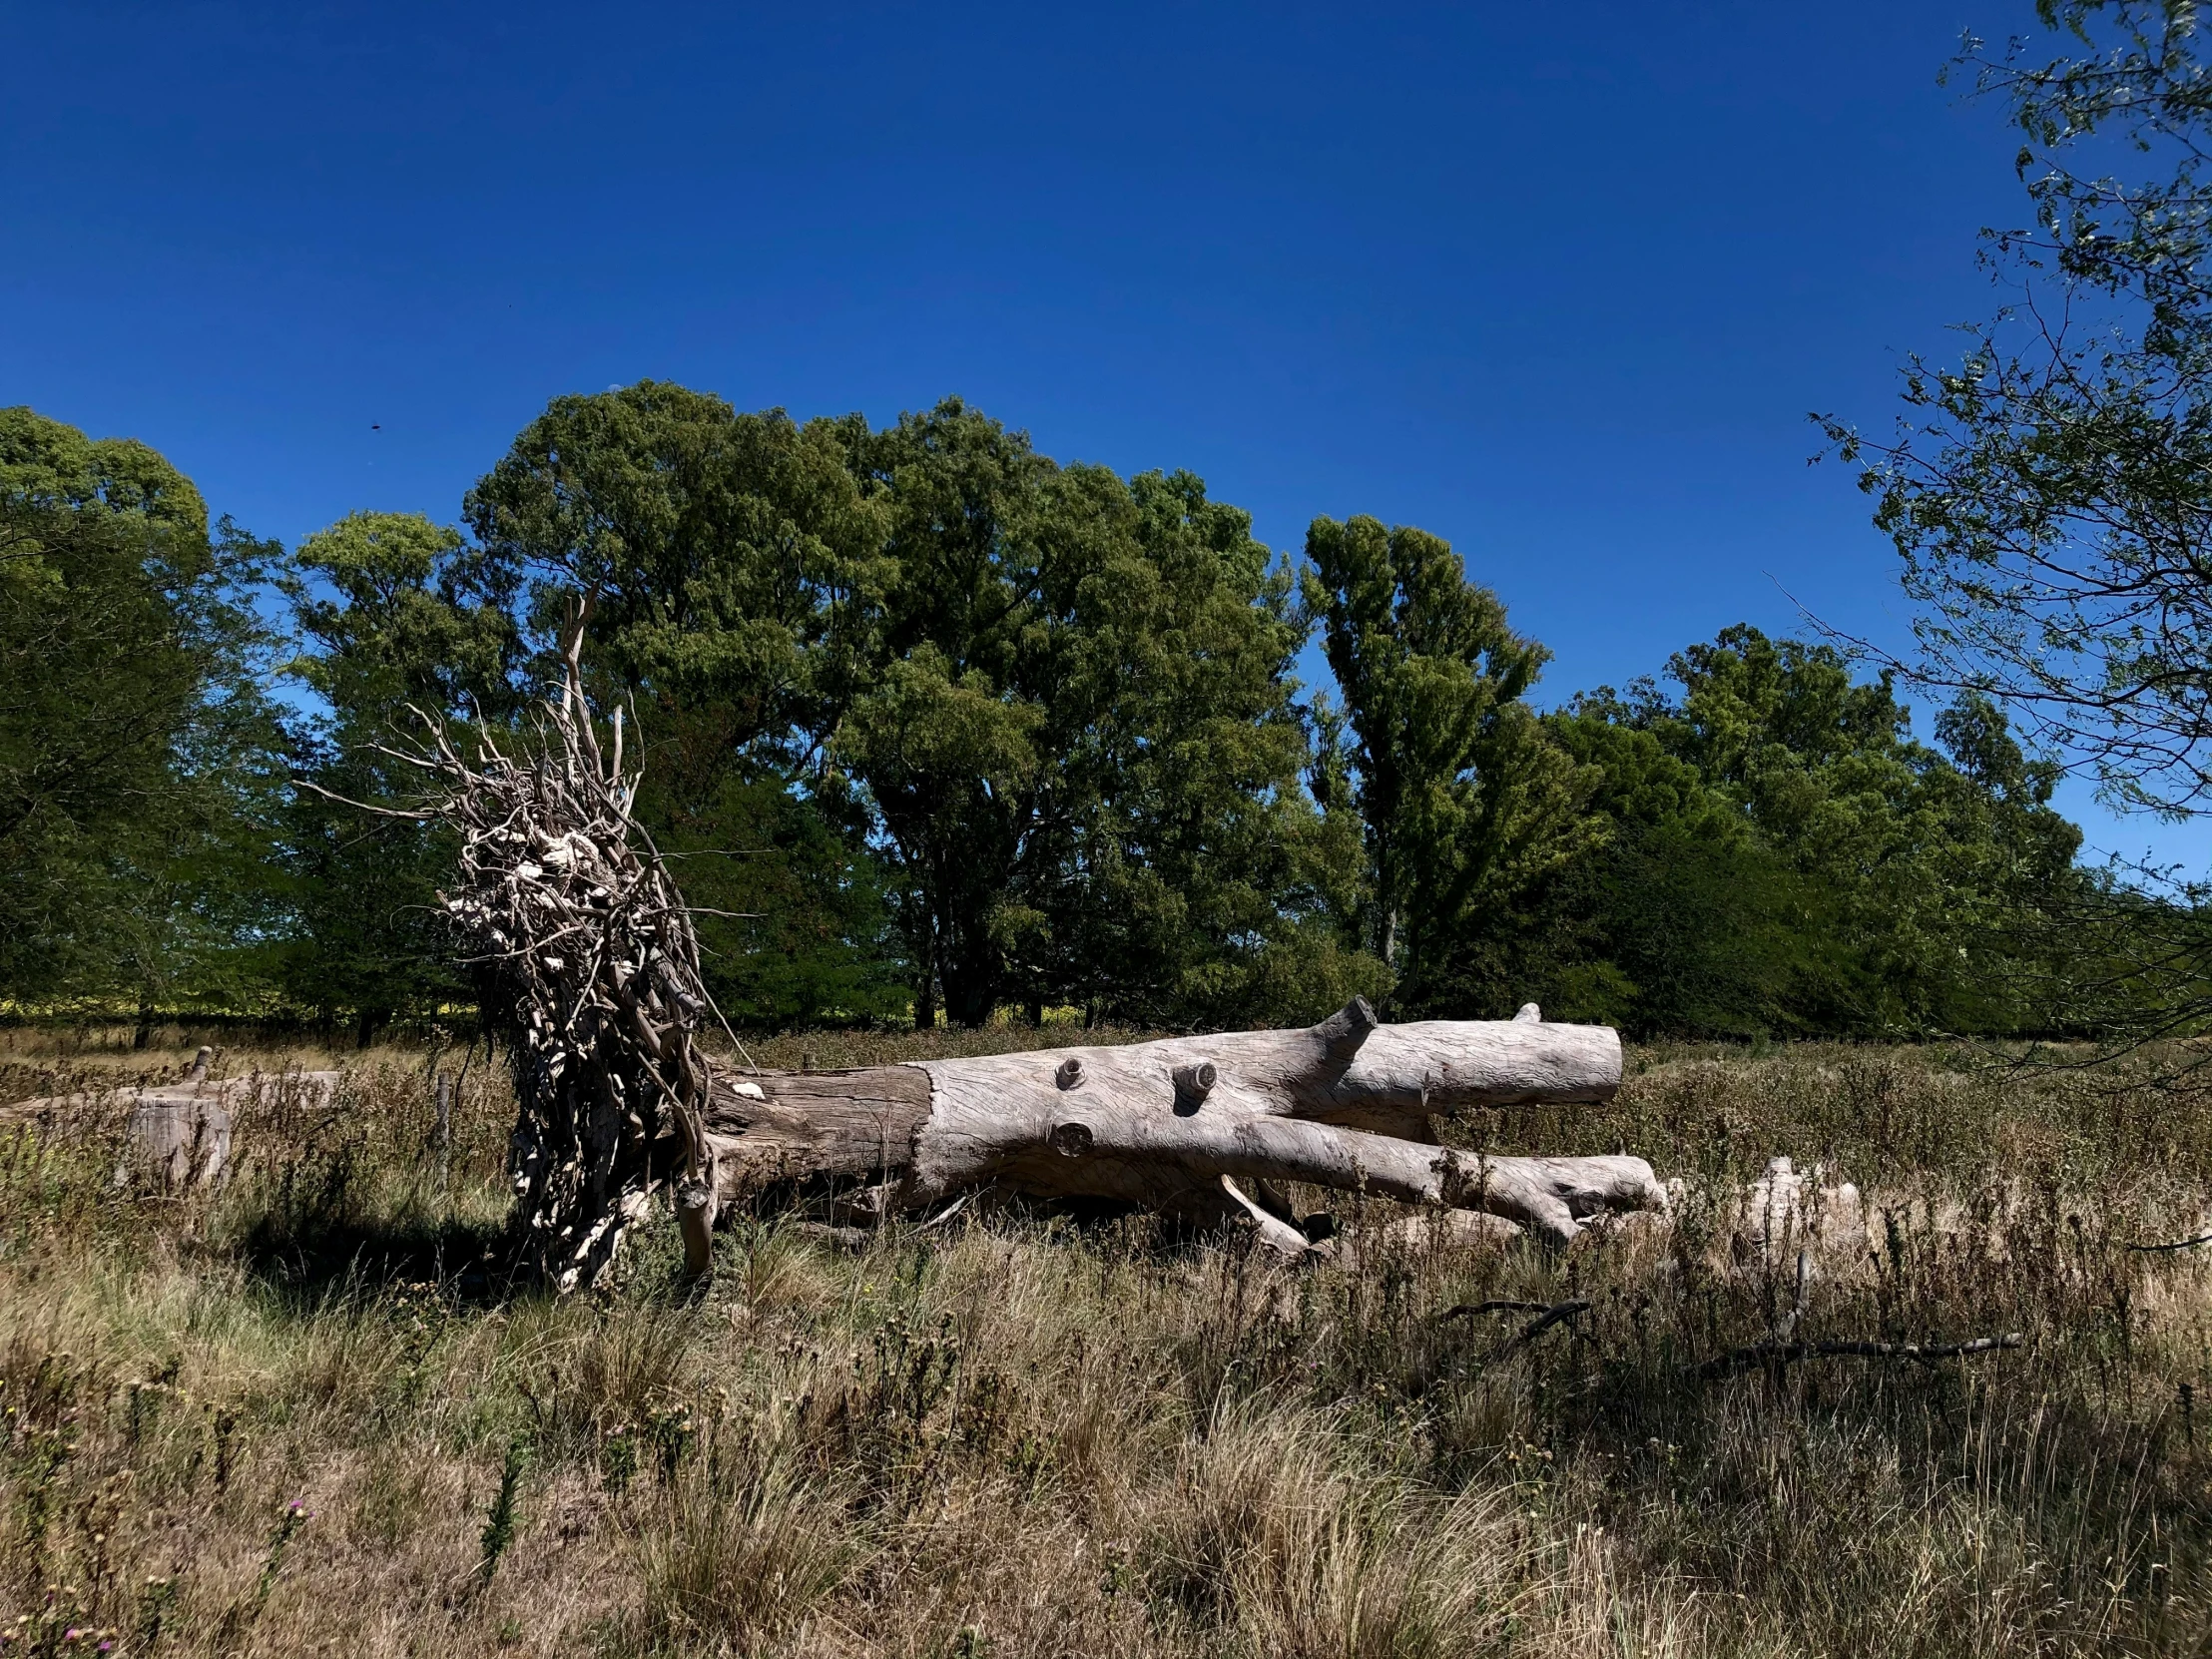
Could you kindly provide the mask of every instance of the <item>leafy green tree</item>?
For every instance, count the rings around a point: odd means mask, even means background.
[[[1999,56],[1970,38],[1953,68],[2003,107],[2022,139],[2015,166],[2028,197],[2027,225],[1984,233],[1983,259],[2006,298],[1950,362],[1907,364],[1902,417],[1886,442],[1829,419],[1826,430],[1877,502],[1876,522],[1896,540],[1908,593],[1920,602],[1918,678],[1992,698],[2020,721],[2035,746],[2092,776],[2108,803],[2176,820],[2205,814],[2212,775],[2212,102],[2197,5],[2156,0],[2037,0],[2044,35],[2015,41]],[[1987,936],[2049,971],[2027,973],[2020,992],[2072,1027],[2135,1038],[2204,1029],[2212,1020],[2208,889],[2163,869],[2111,870],[2098,879],[2022,893],[2012,909],[1985,915]]]
[[[836,775],[818,775],[818,787],[794,786],[793,774],[765,744],[742,749],[732,741],[742,715],[711,706],[656,711],[646,739],[647,768],[637,811],[677,872],[707,952],[702,966],[709,990],[731,1019],[762,1027],[890,1019],[903,1013],[908,997],[894,940],[884,871],[867,846],[865,808]]]
[[[2002,101],[2023,139],[2016,162],[2033,223],[1984,236],[1984,260],[2009,296],[1948,366],[1913,359],[1905,373],[1905,415],[1886,443],[1830,420],[1828,430],[1878,503],[1876,519],[1903,555],[1905,587],[1922,605],[1920,674],[1933,682],[1988,693],[2026,720],[2037,744],[2074,757],[2117,805],[2181,817],[2206,810],[2212,723],[2212,108],[2196,5],[2160,0],[2037,0],[2038,19],[2059,38],[2016,42],[1998,58],[1970,39],[1959,62],[1980,95]]]
[[[161,550],[185,561],[203,554],[209,543],[209,512],[198,489],[155,450],[134,439],[90,439],[84,432],[19,405],[0,409],[0,497],[12,502],[73,510],[97,507],[170,538]]]
[[[485,583],[519,593],[538,640],[547,640],[571,595],[594,595],[589,664],[629,693],[648,692],[671,707],[712,706],[725,714],[735,749],[820,729],[817,647],[835,618],[878,580],[883,523],[845,464],[852,422],[794,423],[782,410],[738,414],[725,400],[671,384],[644,381],[606,393],[556,398],[468,494],[463,513],[481,545]]]
[[[1094,550],[1083,535],[1096,517],[1093,479],[1066,479],[1018,433],[952,401],[881,434],[850,431],[849,465],[888,512],[884,581],[838,617],[830,674],[843,692],[830,732],[834,756],[865,784],[903,889],[900,922],[915,969],[916,1023],[932,1023],[940,990],[952,1020],[981,1025],[1014,986],[1013,960],[1042,954],[1047,919],[1038,901],[1064,864],[1077,831],[1083,791],[1060,765],[1073,722],[1047,723],[1054,692],[1069,684],[1066,630],[1051,626],[1066,609],[1075,562]]]
[[[1095,519],[1080,551],[1046,583],[1047,601],[1064,594],[1065,611],[1052,621],[1061,662],[1035,682],[1076,832],[1072,852],[1040,899],[1048,946],[1042,962],[1018,963],[1032,1007],[1049,997],[1146,1024],[1213,1025],[1299,1021],[1386,983],[1379,964],[1342,938],[1329,913],[1330,898],[1358,875],[1359,846],[1300,790],[1310,742],[1294,697],[1293,662],[1308,632],[1294,607],[1292,578],[1251,535],[1248,513],[1208,499],[1202,481],[1187,473],[1144,473],[1124,483],[1103,468],[1066,468],[1095,487],[1083,500]]]
[[[1399,974],[1398,1000],[1408,1008],[1462,1011],[1497,1006],[1511,998],[1493,950],[1523,894],[1571,861],[1592,832],[1580,806],[1588,784],[1524,702],[1547,656],[1540,645],[1512,633],[1496,595],[1469,582],[1449,543],[1413,527],[1387,528],[1368,516],[1339,521],[1314,520],[1307,538],[1306,605],[1322,620],[1326,654],[1343,693],[1353,734],[1357,800],[1368,837],[1374,949]]]
[[[1198,480],[1058,464],[957,399],[877,433],[857,416],[796,425],[779,411],[743,416],[718,399],[650,382],[594,397],[557,399],[469,497],[484,560],[539,619],[579,587],[598,595],[594,651],[611,695],[635,696],[672,747],[649,802],[656,831],[697,854],[683,873],[694,900],[753,913],[724,955],[730,993],[756,1018],[882,1011],[885,963],[901,970],[917,1020],[979,1023],[1008,1001],[1189,1022],[1237,1006],[1310,1006],[1370,970],[1316,917],[1335,842],[1297,785],[1306,750],[1288,669],[1302,639],[1284,579],[1237,510],[1207,501]]]
[[[293,723],[293,764],[308,787],[296,792],[287,824],[295,932],[284,975],[291,998],[328,1021],[350,1014],[363,1045],[397,1013],[427,1011],[465,994],[438,921],[434,895],[455,852],[439,828],[365,814],[343,803],[404,804],[421,781],[378,749],[419,733],[421,719],[451,723],[474,715],[495,732],[518,708],[518,633],[503,606],[474,587],[475,562],[461,534],[416,514],[356,512],[302,541],[280,583],[306,647],[289,668],[319,702],[317,713]]]
[[[1628,702],[1603,689],[1545,718],[1553,739],[1597,780],[1589,802],[1604,830],[1532,903],[1519,966],[1531,993],[1556,1016],[1615,1023],[1639,1034],[1697,1033],[1745,1037],[1789,1028],[1787,995],[1804,958],[1831,938],[1817,888],[1809,887],[1763,839],[1742,810],[1644,724],[1650,701]]]
[[[225,521],[213,537],[199,492],[153,450],[130,440],[98,440],[23,408],[0,410],[0,989],[15,996],[130,995],[142,1009],[142,1036],[155,1009],[185,1001],[231,1001],[254,992],[253,942],[267,927],[273,898],[264,879],[276,785],[275,725],[260,684],[270,642],[249,601],[270,550]]]
[[[758,1022],[885,1016],[906,1002],[884,885],[859,791],[824,744],[839,689],[824,682],[826,634],[881,577],[882,517],[846,464],[852,422],[795,423],[780,410],[741,415],[721,398],[650,380],[602,394],[556,398],[470,492],[465,507],[486,588],[506,591],[540,643],[573,594],[595,595],[586,667],[598,696],[632,701],[649,763],[639,817],[666,849],[683,853],[679,875],[693,904],[739,914],[701,918],[710,988],[733,1016]]]
[[[1989,915],[2024,892],[2054,893],[2071,885],[2079,832],[2048,807],[2055,771],[2027,761],[1993,704],[1967,697],[1937,719],[1947,756],[1914,741],[1890,676],[1859,683],[1834,647],[1779,641],[1740,625],[1670,661],[1676,695],[1647,683],[1583,697],[1549,721],[1560,743],[1603,779],[1593,798],[1609,832],[1570,890],[1585,962],[1607,966],[1558,976],[1571,1006],[1579,993],[1610,997],[1616,1017],[1636,1030],[1722,1033],[2016,1029],[2040,1017],[2009,990],[2021,965],[1995,951]]]
[[[1351,986],[1373,986],[1376,966],[1341,948],[1322,903],[1343,849],[1298,785],[1308,752],[1289,670],[1303,639],[1287,578],[1250,534],[1250,515],[1207,499],[1201,481],[1185,473],[1122,479],[1102,466],[1056,464],[983,413],[951,398],[857,444],[854,463],[888,516],[887,579],[831,633],[835,681],[849,688],[830,745],[865,785],[905,887],[905,921],[927,1018],[932,981],[955,1021],[979,1024],[1001,1001],[1078,1001],[1097,1011],[1168,1023],[1212,1023],[1277,1010],[1313,1011]]]
[[[1300,787],[1315,757],[1306,718],[1295,704],[1294,664],[1309,635],[1290,571],[1275,565],[1243,510],[1209,500],[1196,476],[1152,472],[1128,481],[1142,568],[1100,583],[1098,633],[1120,660],[1110,671],[1121,692],[1092,733],[1102,742],[1100,853],[1078,863],[1095,874],[1083,894],[1091,926],[1066,925],[1093,977],[1074,996],[1142,1023],[1221,1026],[1301,1023],[1342,1005],[1355,993],[1384,994],[1388,971],[1339,924],[1364,865],[1356,815],[1330,812]],[[1103,929],[1118,934],[1119,950],[1094,944]]]

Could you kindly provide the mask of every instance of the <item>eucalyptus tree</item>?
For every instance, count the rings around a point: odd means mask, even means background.
[[[2022,138],[2014,166],[2027,194],[2028,224],[1984,232],[1983,259],[2006,298],[1947,362],[1910,361],[1897,430],[1875,438],[1831,418],[1827,431],[1877,502],[1876,521],[1897,543],[1906,589],[1920,604],[1918,677],[1994,699],[2019,720],[2032,746],[2083,772],[2115,807],[2181,821],[2212,810],[2212,96],[2196,4],[2188,0],[2037,0],[2043,35],[1993,51],[1970,37],[1952,69],[2004,109]],[[2139,1035],[2201,1029],[2212,1017],[2203,964],[2212,953],[2202,872],[2113,871],[2100,888],[2054,890],[2005,921],[2048,962],[2082,966],[2049,975],[2050,999],[2092,1026]]]
[[[2008,296],[1948,363],[1910,362],[1899,428],[1886,440],[1828,422],[1903,557],[1905,586],[1924,606],[1919,628],[1925,678],[1996,697],[2023,719],[2032,740],[2070,756],[2116,805],[2178,818],[2212,806],[2212,96],[2195,5],[2166,0],[2038,0],[2038,18],[2058,39],[2015,40],[1999,54],[1970,39],[1956,65],[1980,96],[2000,101],[2023,139],[2014,165],[2028,195],[2029,225],[1984,233],[1983,260]]]

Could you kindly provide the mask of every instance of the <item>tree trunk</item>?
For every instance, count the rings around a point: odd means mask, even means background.
[[[963,959],[956,966],[948,962],[943,987],[946,1012],[950,1021],[965,1029],[979,1029],[986,1025],[997,1006],[997,976],[990,965]]]
[[[1606,1100],[1620,1081],[1620,1042],[1610,1028],[1542,1023],[1531,1008],[1513,1022],[1432,1022],[1381,1027],[1362,998],[1311,1030],[1246,1033],[925,1062],[804,1076],[778,1074],[719,1079],[705,1116],[718,1207],[800,1182],[884,1185],[886,1209],[916,1210],[981,1186],[1041,1197],[1106,1199],[1206,1223],[1251,1208],[1237,1184],[1300,1182],[1413,1203],[1484,1211],[1512,1219],[1549,1242],[1568,1243],[1592,1215],[1665,1204],[1649,1166],[1636,1158],[1512,1158],[1449,1150],[1437,1144],[1431,1119],[1495,1105]]]
[[[117,1186],[172,1191],[215,1185],[225,1177],[232,1157],[234,1120],[244,1111],[325,1110],[335,1098],[339,1076],[336,1071],[260,1073],[228,1078],[209,1076],[216,1050],[203,1045],[187,1073],[175,1080],[26,1100],[0,1107],[0,1125],[30,1123],[50,1132],[104,1133],[118,1124],[108,1113],[121,1112]]]

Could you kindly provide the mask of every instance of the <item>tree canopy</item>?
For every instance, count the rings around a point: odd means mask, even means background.
[[[250,598],[272,552],[225,521],[212,536],[200,493],[155,451],[132,440],[98,440],[23,408],[0,410],[0,994],[18,997],[102,993],[152,1003],[244,994],[240,978],[266,924],[271,900],[260,879],[278,792],[275,721],[261,690],[270,642]]]
[[[2205,178],[2212,104],[2194,5],[2145,0],[2038,0],[2037,14],[2062,47],[2021,39],[1996,56],[1970,39],[1957,65],[1980,96],[2001,102],[2022,138],[2015,165],[2028,197],[2030,224],[1984,233],[1984,260],[2007,298],[1947,364],[1914,358],[1905,372],[1905,414],[1887,440],[1830,419],[1827,430],[1877,501],[1877,519],[1902,554],[1906,590],[1921,602],[1922,676],[1997,698],[2028,720],[2033,738],[2084,766],[2115,804],[2180,817],[2206,810],[2212,765],[2212,182]]]
[[[1670,660],[1671,692],[1652,682],[1580,696],[1547,723],[1563,748],[1600,775],[1594,801],[1607,830],[1599,849],[1565,888],[1580,958],[1563,963],[1566,994],[1642,1031],[1875,1032],[2035,1028],[2045,1011],[2022,1004],[2021,964],[1988,956],[1990,909],[2075,886],[2079,831],[2048,807],[2056,769],[2026,760],[1994,705],[1969,693],[1936,720],[1938,749],[1916,742],[1890,675],[1861,682],[1833,645],[1775,640],[1741,625]]]
[[[403,806],[414,784],[391,744],[412,722],[466,723],[469,743],[523,742],[563,619],[582,613],[589,696],[647,747],[640,817],[700,909],[709,988],[744,1024],[1077,1016],[1181,1028],[1303,1022],[1363,992],[1399,1015],[1506,1015],[1524,1000],[1651,1034],[2049,1029],[2063,961],[2008,919],[2063,898],[2142,931],[2132,901],[2074,869],[2078,833],[2049,808],[2055,769],[2027,755],[1990,697],[1962,694],[1920,743],[1890,676],[1862,677],[1835,649],[1734,628],[1674,656],[1666,679],[1538,705],[1545,654],[1441,537],[1367,516],[1315,519],[1299,559],[1278,556],[1194,474],[1063,461],[956,397],[878,427],[857,414],[800,421],[661,382],[552,401],[466,494],[459,521],[355,511],[286,552],[208,517],[192,485],[140,444],[102,443],[21,410],[4,419],[0,646],[25,665],[0,696],[0,838],[31,878],[6,896],[10,996],[231,997],[351,1026],[364,1040],[390,1019],[448,1017],[467,995],[447,961],[436,895],[454,854],[434,830],[358,808]],[[1333,685],[1301,682],[1316,641]]]

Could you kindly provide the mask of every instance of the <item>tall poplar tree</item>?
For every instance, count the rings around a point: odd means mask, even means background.
[[[1533,884],[1571,860],[1593,832],[1580,807],[1589,782],[1545,733],[1524,701],[1547,655],[1541,646],[1512,632],[1496,594],[1467,580],[1461,560],[1444,540],[1413,527],[1388,528],[1370,516],[1338,522],[1323,516],[1307,533],[1306,604],[1322,621],[1326,654],[1341,688],[1354,740],[1355,794],[1366,830],[1372,880],[1371,935],[1376,950],[1399,975],[1398,1001],[1409,1010],[1496,1011],[1513,993],[1484,961],[1486,947],[1509,929],[1518,900]]]

